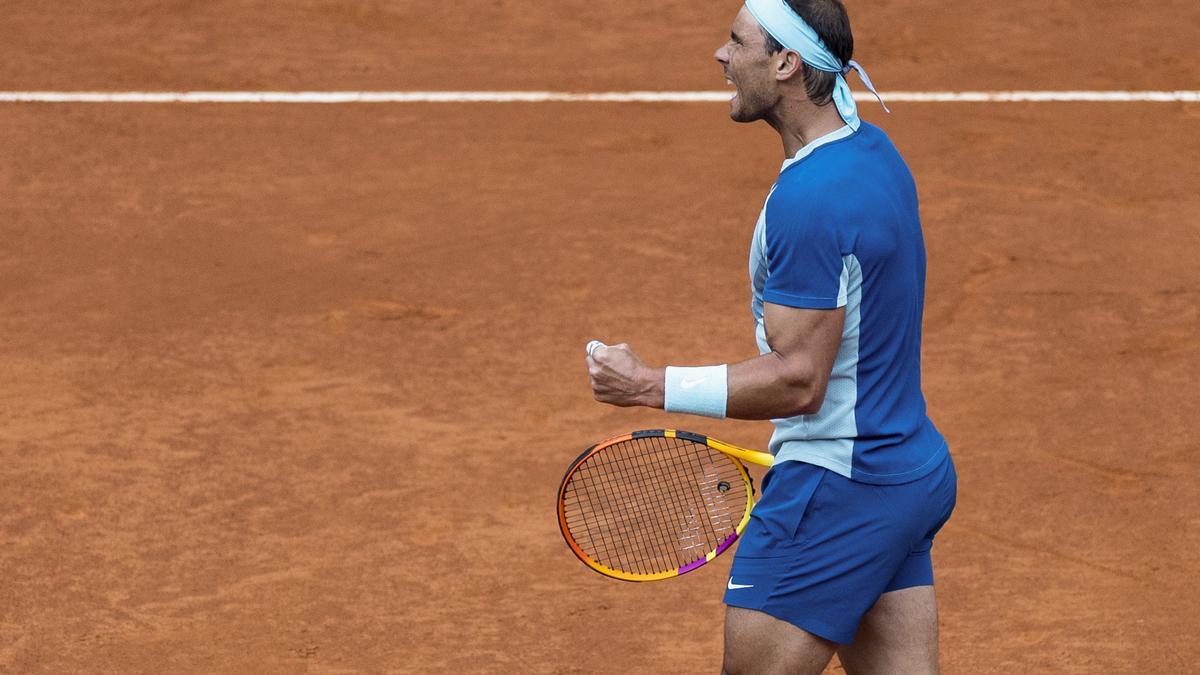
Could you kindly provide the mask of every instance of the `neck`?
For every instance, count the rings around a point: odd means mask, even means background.
[[[784,97],[765,120],[780,134],[786,159],[794,156],[801,148],[814,140],[839,129],[845,124],[833,103],[822,106],[817,106],[805,97],[801,102],[789,97]]]

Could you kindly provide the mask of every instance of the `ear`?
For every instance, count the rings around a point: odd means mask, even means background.
[[[776,66],[776,70],[775,75],[777,80],[782,81],[788,80],[802,73],[804,64],[798,52],[791,50],[785,49],[780,52],[780,57]]]

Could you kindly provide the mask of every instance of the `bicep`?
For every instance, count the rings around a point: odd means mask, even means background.
[[[728,395],[726,412],[728,416],[740,419],[770,419],[817,413],[823,404],[825,393],[838,350],[845,312],[844,308],[826,309],[799,308],[769,302],[764,304],[764,326],[770,351],[755,358],[731,365],[727,372]]]
[[[767,302],[764,306],[764,324],[767,341],[772,351],[782,359],[784,367],[807,379],[811,380],[822,397],[835,361],[840,345],[845,316],[845,306],[832,309],[815,309],[799,308]]]

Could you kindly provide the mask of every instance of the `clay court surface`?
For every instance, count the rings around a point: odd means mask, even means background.
[[[771,426],[608,408],[592,402],[582,355],[586,340],[627,341],[650,363],[716,363],[754,355],[745,257],[754,220],[783,156],[769,129],[729,123],[725,103],[694,104],[520,104],[222,105],[0,104],[0,670],[12,672],[713,672],[719,666],[725,557],[690,576],[649,585],[614,582],[586,570],[562,544],[552,506],[562,470],[589,443],[634,428],[674,426],[764,448]],[[859,104],[865,118],[884,127],[910,162],[920,188],[929,261],[923,378],[931,415],[950,440],[960,477],[958,510],[935,546],[944,672],[1189,672],[1199,659],[1200,347],[1200,104],[902,104]],[[0,90],[720,90],[724,79],[710,56],[725,36],[737,3],[417,2],[110,2],[62,12],[42,2],[14,0],[0,11]],[[1197,89],[1200,4],[901,2],[853,1],[857,54],[882,90]]]

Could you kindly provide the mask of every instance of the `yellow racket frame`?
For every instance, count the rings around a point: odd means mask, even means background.
[[[635,582],[656,581],[675,577],[697,569],[727,550],[741,535],[749,521],[754,502],[753,482],[742,461],[767,467],[772,466],[774,458],[771,454],[739,447],[699,434],[671,429],[653,429],[636,431],[608,439],[589,448],[571,464],[561,482],[557,499],[557,509],[561,533],[573,553],[588,567],[603,575],[620,580]],[[705,445],[738,461],[734,462],[747,487],[747,501],[745,513],[732,534],[706,555],[673,570],[647,574],[633,573],[613,569],[591,558],[573,539],[566,521],[564,500],[566,487],[571,477],[588,457],[614,444],[636,439],[654,437],[679,438]]]

